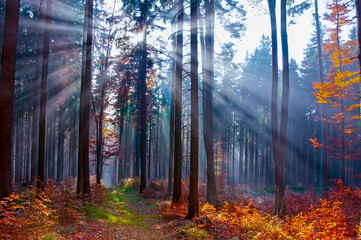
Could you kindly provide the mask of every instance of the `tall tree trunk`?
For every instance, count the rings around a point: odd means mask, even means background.
[[[41,93],[40,104],[39,127],[39,141],[38,148],[39,146],[38,155],[38,180],[37,184],[38,188],[44,188],[45,172],[44,164],[45,158],[45,139],[46,117],[47,91],[48,71],[49,61],[50,39],[51,11],[52,13],[52,0],[47,0],[45,22],[45,27],[43,45],[44,46],[43,51],[42,75],[41,78]]]
[[[151,147],[152,139],[152,125],[150,120],[149,129],[149,137],[148,144],[149,142],[148,147],[148,179],[151,179],[151,153],[152,145]]]
[[[205,2],[206,20],[205,47],[206,48],[205,59],[205,69],[203,83],[203,119],[204,129],[203,134],[206,154],[207,160],[207,193],[206,200],[211,204],[218,204],[218,199],[217,194],[214,167],[214,155],[213,138],[214,134],[213,113],[213,99],[214,71],[214,0],[208,0]]]
[[[91,73],[92,59],[91,55],[92,49],[92,36],[93,14],[93,0],[86,0],[85,12],[83,48],[82,65],[81,88],[80,102],[79,127],[79,136],[78,169],[78,178],[77,191],[78,193],[82,192],[85,197],[90,197],[89,165],[89,113],[90,107],[91,85]]]
[[[57,180],[58,182],[62,182],[63,180],[63,170],[64,146],[64,114],[65,106],[64,104],[59,106],[58,131],[58,144],[57,167]]]
[[[174,118],[175,99],[175,95],[174,97],[175,91],[176,71],[176,62],[174,61],[172,69],[172,73],[171,92],[170,113],[170,117],[169,148],[169,157],[168,155],[169,161],[168,183],[167,194],[169,196],[171,196],[173,188],[172,189],[173,184],[173,180],[174,162],[174,124],[175,116]],[[174,38],[173,43],[173,47],[175,55],[176,55],[176,50],[177,50],[176,46],[176,41]],[[149,158],[149,163],[150,161],[150,156]]]
[[[276,212],[279,216],[283,218],[286,214],[285,193],[285,175],[284,171],[285,165],[287,136],[288,114],[289,90],[289,61],[287,32],[286,9],[286,0],[281,0],[281,31],[282,53],[283,72],[282,87],[282,95],[281,114],[280,137],[279,150],[280,154],[279,159],[276,165],[278,176],[276,176],[275,187],[275,195],[279,195],[275,199],[276,208]]]
[[[359,71],[359,77],[361,74],[361,0],[355,0],[356,9],[357,25],[357,33],[358,39],[357,37],[358,45],[358,53]],[[361,116],[361,82],[360,80],[359,88],[360,104],[360,108],[359,113],[360,111],[360,118]],[[361,124],[361,119],[360,121],[360,126]]]
[[[190,173],[189,196],[189,204],[188,209],[187,218],[193,218],[199,213],[198,190],[198,129],[198,67],[197,34],[197,20],[198,16],[197,5],[197,0],[191,0],[191,65],[191,142],[190,165]]]
[[[178,203],[181,197],[182,193],[181,185],[182,173],[182,110],[182,90],[183,58],[183,17],[184,13],[183,4],[183,0],[178,0],[178,7],[177,30],[177,36],[176,65],[176,69],[175,94],[175,138],[174,143],[175,147],[174,152],[174,173],[173,192],[172,203]]]
[[[103,129],[104,109],[104,103],[106,84],[105,79],[102,80],[102,81],[100,101],[100,106],[98,122],[97,127],[96,151],[96,183],[100,185],[101,177],[101,172],[103,160]]]
[[[315,17],[316,23],[317,45],[318,53],[319,75],[319,79],[321,84],[324,84],[323,75],[322,51],[321,38],[321,34],[319,17],[318,6],[318,0],[315,0]],[[326,194],[328,190],[328,157],[327,149],[325,147],[321,149],[322,160],[323,182],[323,190],[324,194]],[[325,104],[321,103],[321,117],[322,139],[322,144],[326,146],[327,132],[327,124],[325,120],[324,122],[325,116]],[[356,0],[357,3],[358,0]]]
[[[37,176],[37,165],[38,153],[39,121],[39,116],[40,100],[40,96],[39,91],[41,88],[41,83],[42,55],[40,52],[40,48],[42,41],[42,35],[40,35],[39,38],[37,57],[36,66],[36,75],[33,86],[34,91],[33,98],[33,113],[32,130],[32,134],[31,157],[31,181],[32,181],[36,180]]]
[[[142,16],[143,18],[143,29],[144,27],[143,37],[141,63],[139,80],[140,82],[140,122],[140,166],[141,170],[140,177],[140,188],[139,193],[143,193],[146,187],[146,116],[147,112],[146,103],[146,77],[147,65],[146,61],[147,57],[147,35],[148,25],[147,20],[148,4],[148,0],[144,0],[144,4]],[[138,172],[138,169],[135,170]]]
[[[239,183],[240,185],[243,184],[242,178],[243,176],[243,157],[243,150],[242,152],[243,146],[243,123],[241,119],[239,122]]]

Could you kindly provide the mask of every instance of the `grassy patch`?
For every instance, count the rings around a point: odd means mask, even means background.
[[[118,188],[118,192],[119,191],[123,193],[130,194],[134,194],[135,192],[135,188],[132,186],[124,185],[122,185]]]
[[[141,199],[140,197],[136,196],[132,197],[131,197],[129,201],[131,203],[139,202]]]
[[[108,196],[109,201],[117,203],[122,202],[124,202],[124,198],[120,193],[116,191],[111,191],[113,192],[109,193],[109,198]]]
[[[154,215],[149,215],[149,219],[156,220],[160,220],[161,218],[161,216],[160,215],[152,214]]]
[[[76,230],[76,226],[74,226],[76,225],[72,226],[68,228],[64,229],[60,231],[60,234],[66,234],[71,232],[75,232]]]
[[[41,238],[41,240],[54,240],[59,239],[59,237],[56,233],[50,232],[52,233],[47,233],[46,235]]]
[[[211,237],[207,231],[196,226],[191,226],[193,227],[190,227],[180,230],[179,233],[182,237],[190,239],[211,239]]]
[[[93,220],[106,219],[108,218],[108,215],[101,206],[101,208],[96,208],[96,207],[92,205],[87,202],[85,202],[83,206],[80,208],[84,213],[86,216]]]

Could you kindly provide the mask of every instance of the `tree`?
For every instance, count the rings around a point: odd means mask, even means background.
[[[322,53],[321,36],[320,23],[319,19],[318,6],[318,2],[319,1],[315,0],[315,20],[316,24],[317,44],[318,57],[319,73],[319,78],[320,84],[324,84],[323,73]],[[323,191],[325,194],[328,190],[328,164],[327,149],[323,148],[322,150],[322,154],[323,182]],[[324,144],[326,143],[327,135],[327,125],[325,121],[322,121],[322,143]],[[321,103],[321,119],[325,119],[325,105]]]
[[[198,65],[197,36],[198,6],[197,0],[191,0],[191,142],[190,165],[189,204],[188,209],[187,218],[193,218],[199,213],[198,190],[198,129]]]
[[[356,11],[357,25],[357,34],[358,52],[358,56],[357,54],[359,65],[359,73],[361,76],[361,0],[355,0]],[[360,86],[360,119],[361,117],[361,84]],[[361,122],[360,120],[360,124],[361,126]]]
[[[359,150],[353,147],[358,140],[355,134],[359,129],[355,121],[360,118],[359,113],[356,117],[354,111],[360,107],[359,101],[355,101],[357,98],[355,85],[360,82],[358,72],[350,71],[349,67],[355,60],[352,56],[352,50],[355,43],[354,41],[343,42],[341,39],[341,33],[344,28],[352,23],[348,15],[350,11],[348,3],[341,0],[334,0],[327,7],[331,12],[326,18],[332,25],[328,30],[330,36],[323,45],[325,53],[328,54],[331,65],[324,84],[318,83],[314,83],[315,94],[319,103],[332,105],[332,119],[326,119],[332,124],[334,129],[339,133],[339,137],[329,137],[329,144],[324,143],[320,144],[316,139],[311,139],[315,147],[327,148],[331,157],[340,159],[341,163],[340,174],[341,181],[346,181],[346,159],[353,159],[360,155]]]
[[[182,127],[182,93],[183,55],[183,17],[184,13],[183,4],[183,0],[178,0],[177,30],[176,41],[176,71],[175,92],[174,90],[175,98],[175,125],[175,138],[174,143],[175,147],[174,152],[174,171],[173,192],[172,203],[178,203],[180,199],[182,194],[182,190],[181,181],[182,175],[181,171],[182,165],[182,133],[181,135]]]
[[[12,186],[11,155],[12,141],[11,142],[12,130],[12,117],[14,93],[15,77],[16,50],[17,46],[17,39],[19,15],[20,0],[6,0],[6,8],[2,49],[1,61],[0,98],[0,111],[1,115],[0,126],[0,151],[2,155],[0,159],[1,168],[0,169],[0,198],[6,197],[13,191]]]
[[[50,40],[51,10],[52,12],[52,0],[47,0],[45,22],[44,37],[43,44],[44,48],[43,51],[42,62],[41,85],[40,103],[39,126],[38,161],[38,180],[37,184],[38,188],[43,188],[45,181],[45,140],[46,118],[47,91],[48,74],[49,62]]]
[[[285,181],[284,170],[285,164],[287,135],[288,115],[289,89],[289,65],[287,32],[286,9],[286,0],[281,0],[281,31],[282,53],[283,76],[282,81],[282,97],[280,126],[279,147],[279,158],[275,159],[275,201],[276,207],[275,211],[280,217],[284,217],[286,215],[285,194]]]
[[[206,19],[206,28],[205,45],[206,49],[205,58],[205,70],[203,82],[203,116],[204,132],[203,130],[204,138],[204,142],[206,151],[207,165],[207,201],[212,204],[217,204],[218,202],[216,187],[215,175],[214,168],[214,158],[213,135],[214,128],[213,123],[213,96],[214,74],[214,1],[212,0],[205,1]]]
[[[91,60],[92,46],[93,12],[93,0],[87,0],[85,6],[84,29],[83,47],[82,54],[82,64],[81,87],[80,97],[79,132],[78,172],[77,193],[83,193],[85,197],[90,197],[89,165],[89,113],[90,107],[91,85],[91,68],[92,64]]]

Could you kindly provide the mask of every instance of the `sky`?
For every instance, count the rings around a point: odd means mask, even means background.
[[[260,45],[261,36],[264,34],[270,36],[270,24],[267,1],[266,0],[262,0],[258,6],[249,5],[247,1],[244,5],[244,7],[247,12],[246,19],[246,26],[247,28],[244,35],[240,41],[235,41],[237,52],[235,59],[238,62],[243,62],[247,52],[247,50],[250,55],[256,47]],[[288,26],[288,32],[289,54],[290,58],[294,58],[299,63],[302,61],[304,49],[306,48],[311,36],[311,34],[315,28],[312,24],[312,14],[314,11],[314,7],[313,0],[312,1],[312,6],[303,15],[293,18],[296,24]],[[222,42],[228,42],[229,38],[227,34],[224,33],[220,26],[216,26],[216,44],[218,49]],[[320,17],[324,13],[326,4],[327,1],[319,0],[319,5]],[[278,3],[277,7],[278,11],[276,16],[278,23],[278,30],[280,29],[279,24],[280,17],[279,6],[280,1],[277,1]],[[295,0],[295,4],[299,4],[303,1]],[[278,36],[279,42],[280,44],[280,36]],[[292,19],[289,16],[288,21]],[[281,51],[281,47],[279,47],[279,51]],[[279,66],[282,66],[281,61]]]

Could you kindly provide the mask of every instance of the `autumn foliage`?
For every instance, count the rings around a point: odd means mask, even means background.
[[[256,202],[255,198],[245,195],[237,199],[232,203],[225,201],[222,207],[218,209],[215,207],[203,201],[200,202],[200,215],[194,220],[194,224],[199,228],[205,229],[211,235],[213,239],[230,239],[234,237],[238,237],[238,239],[352,239],[356,238],[360,232],[360,228],[359,224],[361,213],[361,190],[356,188],[345,187],[341,181],[336,181],[333,189],[329,194],[327,199],[320,198],[313,190],[303,193],[287,192],[286,197],[289,215],[283,220],[271,214],[271,209],[266,206],[273,206],[273,197],[264,197],[263,201]],[[174,205],[167,201],[161,202],[161,211],[164,218],[168,219],[183,218],[187,212],[187,202]]]
[[[13,193],[8,197],[0,201],[0,239],[27,239],[33,235],[38,236],[46,234],[48,228],[60,224],[66,225],[67,224],[72,225],[82,218],[82,214],[79,210],[82,205],[81,196],[75,195],[76,185],[75,180],[66,180],[59,185],[53,180],[46,181],[46,186],[42,192],[35,187],[31,186],[17,194]],[[92,185],[91,189],[94,202],[102,202],[105,198],[105,187],[95,184],[95,179],[92,179]]]

